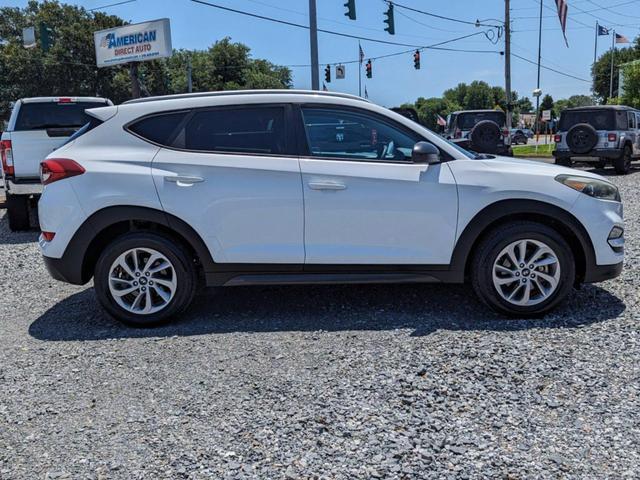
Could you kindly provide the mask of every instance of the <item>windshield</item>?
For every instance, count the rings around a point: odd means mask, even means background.
[[[457,127],[462,130],[470,130],[478,123],[485,120],[493,121],[502,127],[506,121],[505,113],[501,111],[490,111],[488,112],[472,112],[462,113],[458,115],[457,123]]]
[[[23,103],[20,107],[15,127],[15,131],[28,130],[34,130],[52,128],[73,128],[80,127],[89,122],[90,118],[83,110],[103,106],[105,103],[93,102],[63,103],[57,103],[49,102],[47,103]]]
[[[566,111],[562,112],[560,120],[560,129],[565,131],[577,124],[582,123],[586,123],[598,130],[612,130],[616,129],[615,111],[602,109],[603,110],[586,110]]]

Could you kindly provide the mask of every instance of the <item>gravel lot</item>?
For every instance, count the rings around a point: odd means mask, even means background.
[[[536,321],[503,320],[481,307],[468,287],[430,285],[242,288],[226,290],[223,295],[202,296],[178,324],[159,329],[131,330],[102,317],[91,288],[67,286],[49,279],[37,251],[36,233],[9,234],[4,211],[0,211],[0,479],[326,478],[640,478],[640,290],[640,167],[631,176],[610,178],[621,187],[626,209],[628,257],[622,278],[578,290],[560,310]]]

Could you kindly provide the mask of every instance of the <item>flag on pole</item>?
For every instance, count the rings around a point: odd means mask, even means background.
[[[568,43],[566,35],[566,28],[568,8],[567,1],[565,0],[555,0],[556,4],[561,27],[566,44],[568,48]]]
[[[359,42],[359,63],[362,64],[365,57],[364,51],[363,50]]]
[[[616,44],[621,43],[630,43],[629,39],[625,36],[615,33],[615,42]]]
[[[599,25],[598,26],[597,36],[602,36],[609,35],[609,29],[603,26]]]
[[[327,92],[328,90],[327,86],[325,82],[323,82],[323,86],[322,91],[323,91]]]
[[[364,94],[364,98],[367,99],[369,98],[368,93],[366,86],[365,85]]]
[[[436,114],[437,120],[437,124],[441,126],[445,127],[447,123],[445,119],[441,116],[438,114]]]

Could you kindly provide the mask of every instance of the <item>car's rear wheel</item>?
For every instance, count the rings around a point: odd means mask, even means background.
[[[620,157],[613,160],[613,165],[615,170],[617,174],[628,174],[631,168],[632,156],[632,151],[630,145],[625,145],[622,155]]]
[[[519,222],[501,226],[490,233],[481,243],[474,258],[471,274],[472,285],[479,298],[493,309],[506,315],[524,317],[538,316],[553,308],[563,301],[571,290],[575,280],[575,266],[573,254],[567,242],[554,230],[548,226],[532,222]]]
[[[154,233],[139,232],[126,234],[114,240],[101,254],[96,266],[94,283],[98,299],[105,310],[113,317],[129,325],[140,327],[155,326],[166,322],[172,317],[184,311],[191,304],[197,285],[196,269],[192,258],[182,246],[168,238]]]
[[[9,193],[6,198],[7,213],[9,226],[10,230],[15,231],[22,231],[30,229],[29,210],[29,200],[28,196],[22,195],[13,195]]]

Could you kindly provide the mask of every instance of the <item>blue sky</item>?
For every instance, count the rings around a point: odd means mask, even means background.
[[[132,3],[111,7],[105,10],[133,22],[170,17],[174,48],[205,48],[225,36],[249,45],[253,55],[281,65],[309,65],[309,31],[219,10],[187,0],[137,0]],[[477,79],[504,86],[504,57],[494,53],[480,54],[429,50],[422,53],[422,70],[414,70],[412,53],[376,60],[373,65],[373,79],[364,79],[371,100],[390,107],[420,97],[440,96],[447,87]],[[637,35],[640,22],[640,1],[608,0],[569,0],[568,49],[564,43],[555,11],[555,0],[544,0],[542,52],[543,64],[583,79],[589,79],[593,59],[595,22],[610,26],[631,39]],[[383,30],[384,0],[356,0],[358,20],[352,21],[344,16],[344,0],[317,0],[319,28],[412,45],[428,45],[481,31],[474,26],[443,20],[396,8],[395,22],[396,34],[392,36]],[[470,21],[504,17],[504,0],[452,0],[448,2],[417,0],[399,0],[400,4],[442,15]],[[512,0],[512,52],[535,62],[537,55],[537,19],[539,4],[536,0]],[[213,3],[297,23],[308,23],[308,0],[209,0]],[[319,33],[319,53],[322,77],[324,64],[358,59],[357,40]],[[541,88],[556,99],[579,93],[590,94],[590,83],[542,70]],[[512,87],[522,95],[530,95],[536,84],[536,66],[517,58],[512,58]],[[347,64],[345,80],[333,80],[328,86],[330,90],[358,93],[357,64]],[[460,49],[503,50],[504,42],[493,45],[482,34],[446,45]],[[362,46],[366,56],[374,57],[406,50],[410,47],[378,44],[363,39]],[[293,66],[295,88],[310,88],[310,68]],[[112,3],[120,0],[87,0],[65,2],[92,8]],[[1,6],[25,6],[26,0],[1,0]],[[610,37],[602,36],[599,42],[599,53],[610,47]]]

